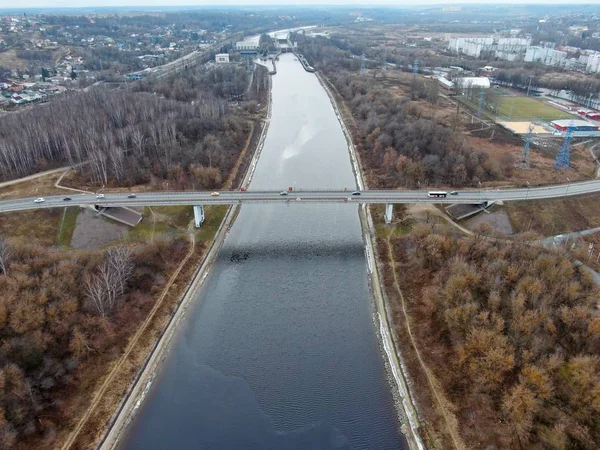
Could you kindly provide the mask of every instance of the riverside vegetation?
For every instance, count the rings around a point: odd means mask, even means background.
[[[446,124],[425,117],[413,100],[425,98],[435,105],[438,95],[436,83],[426,84],[416,78],[410,96],[405,96],[397,100],[384,89],[356,73],[361,61],[350,57],[350,44],[323,38],[300,38],[301,50],[315,68],[320,69],[331,83],[351,111],[356,127],[352,131],[355,144],[368,177],[373,187],[386,188],[401,186],[415,188],[420,181],[424,186],[441,184],[459,187],[476,185],[480,182],[495,180],[501,177],[501,168],[488,157],[487,153],[478,151],[468,146],[452,124]]]
[[[249,73],[243,68],[233,65],[210,69],[200,66],[187,70],[181,78],[173,76],[159,82],[141,82],[131,90],[110,91],[101,89],[69,94],[56,99],[47,105],[5,117],[0,124],[0,179],[5,180],[21,177],[50,167],[84,164],[79,167],[82,180],[99,185],[129,186],[149,183],[153,180],[167,180],[175,188],[211,189],[220,186],[224,174],[231,170],[251,128],[246,112],[255,114],[257,102],[268,88],[266,71],[261,67],[257,68],[248,95],[244,95],[250,79]],[[237,107],[231,104],[232,98],[246,100]]]
[[[102,368],[117,356],[128,337],[151,308],[156,294],[189,249],[189,243],[184,237],[156,239],[151,243],[112,247],[104,251],[66,251],[30,244],[18,239],[0,239],[0,394],[0,449],[52,447],[58,430],[72,419],[73,395],[81,384],[89,384]]]
[[[91,251],[65,250],[39,244],[11,234],[6,228],[0,243],[0,448],[53,448],[59,445],[89,404],[91,395],[122,353],[130,338],[145,320],[171,276],[190,253],[190,243],[184,231],[128,241],[115,247]],[[74,182],[80,184],[119,186],[149,184],[160,188],[165,180],[175,189],[219,187],[231,173],[252,131],[260,130],[263,111],[257,108],[259,102],[265,105],[269,87],[267,70],[259,66],[253,75],[235,65],[214,68],[197,67],[154,83],[139,83],[131,90],[94,90],[69,94],[48,104],[5,117],[0,124],[0,178],[9,179],[36,172],[48,167],[83,163]],[[210,235],[197,235],[195,250],[136,351],[135,361],[126,366],[115,402],[122,396],[130,379],[168,320],[186,280],[199,262]],[[92,445],[101,433],[116,404],[102,407],[102,412],[82,434],[85,445]]]
[[[600,438],[600,342],[599,291],[588,273],[576,265],[565,251],[545,249],[535,243],[535,236],[521,235],[511,242],[489,238],[480,230],[472,237],[461,238],[420,226],[407,235],[404,221],[400,230],[379,229],[378,253],[383,269],[383,279],[393,316],[393,323],[424,420],[423,433],[429,447],[437,449],[457,448],[556,449],[596,449]],[[484,154],[466,146],[452,124],[424,118],[414,100],[423,98],[435,105],[438,96],[434,87],[416,79],[410,95],[396,101],[367,77],[359,77],[360,59],[350,57],[351,42],[320,38],[304,38],[301,51],[315,68],[320,68],[350,112],[351,131],[371,188],[413,187],[439,184],[460,187],[503,178],[502,169]]]
[[[409,235],[380,238],[378,244],[387,289],[400,342],[408,342],[402,303],[406,304],[407,312],[420,352],[449,404],[443,407],[457,417],[461,437],[469,444],[481,448],[545,449],[596,449],[600,438],[600,341],[599,292],[588,273],[573,263],[564,252],[547,249],[532,243],[526,235],[512,242],[493,240],[480,233],[468,238],[457,238],[449,234],[432,232],[429,228],[418,228]],[[412,349],[405,347],[402,353],[407,357],[414,388],[427,421],[434,426],[438,448],[450,448],[440,442],[449,442],[438,407]],[[394,270],[402,288],[404,300],[393,286]]]

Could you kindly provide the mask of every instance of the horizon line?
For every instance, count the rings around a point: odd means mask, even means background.
[[[452,6],[475,5],[498,6],[530,6],[551,5],[580,6],[600,6],[600,0],[593,1],[553,0],[529,0],[523,3],[517,0],[501,1],[501,0],[489,2],[485,0],[464,0],[460,2],[447,2],[434,0],[431,4],[426,0],[423,4],[406,3],[388,3],[383,0],[382,3],[311,3],[290,5],[286,4],[256,3],[257,4],[234,3],[180,4],[176,5],[162,4],[136,4],[138,3],[114,5],[99,4],[93,5],[83,5],[79,4],[66,6],[24,6],[20,7],[10,6],[0,6],[0,10],[50,9],[88,9],[92,8],[99,9],[144,8],[166,8],[170,9],[183,8],[286,8],[290,9],[322,7],[353,8],[365,8],[369,9],[380,8],[417,8],[441,6],[445,7]]]

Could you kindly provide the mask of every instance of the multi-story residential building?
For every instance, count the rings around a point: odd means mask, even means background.
[[[545,65],[558,67],[563,66],[565,62],[567,57],[567,53],[565,52],[547,48],[535,46],[532,46],[527,48],[524,60],[527,62],[537,62]]]
[[[527,48],[531,44],[531,39],[527,38],[513,38],[491,37],[455,37],[450,39],[448,48],[457,53],[461,53],[478,58],[484,53],[491,53],[495,58],[513,61],[521,59]]]
[[[580,55],[580,62],[585,62],[586,68],[585,67],[586,72],[591,73],[600,73],[600,52],[593,52],[586,55]]]

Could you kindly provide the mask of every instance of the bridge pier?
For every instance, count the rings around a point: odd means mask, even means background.
[[[390,224],[392,222],[393,216],[393,204],[389,203],[387,204],[386,205],[385,214],[384,219],[385,217],[385,222],[386,224]]]
[[[194,213],[195,228],[200,228],[205,218],[203,205],[194,205],[193,207]]]

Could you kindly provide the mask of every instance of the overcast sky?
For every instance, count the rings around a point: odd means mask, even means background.
[[[234,5],[349,5],[385,5],[389,6],[398,5],[465,3],[515,3],[522,4],[535,3],[540,4],[573,3],[600,4],[600,0],[586,0],[573,2],[573,0],[467,0],[458,1],[454,0],[362,0],[358,1],[350,0],[295,0],[291,1],[281,0],[145,0],[17,0],[0,0],[0,8],[11,8],[16,9],[38,7],[44,8],[59,7],[97,7],[102,6],[106,7],[125,6],[158,6],[167,5],[171,7],[179,5],[184,6],[196,6],[213,5],[217,6]]]

